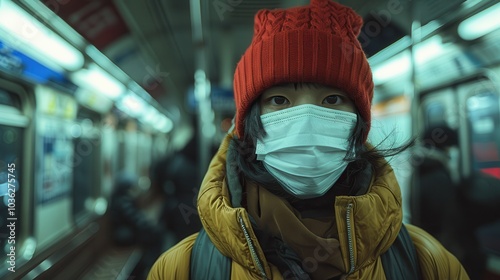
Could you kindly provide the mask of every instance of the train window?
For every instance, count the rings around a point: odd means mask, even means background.
[[[1,198],[0,205],[0,237],[0,242],[4,257],[9,254],[11,246],[16,246],[15,242],[20,241],[15,238],[19,236],[21,224],[18,220],[22,215],[21,197],[22,193],[21,169],[22,167],[20,163],[23,155],[22,151],[23,143],[23,128],[7,126],[0,124],[0,194]],[[15,226],[10,227],[11,224]]]
[[[94,115],[82,107],[78,112],[77,121],[73,126],[74,161],[73,170],[73,214],[74,218],[77,223],[86,217],[89,212],[86,205],[92,198],[97,196],[96,191],[98,188],[100,174],[99,171],[100,155],[99,151],[100,143],[100,133],[95,125],[98,121],[99,117]]]
[[[434,124],[444,123],[446,121],[445,108],[443,104],[439,103],[432,103],[427,106],[425,114],[426,114],[425,118],[426,122],[426,127],[430,127]]]
[[[470,132],[469,137],[471,145],[470,149],[473,169],[492,175],[496,177],[500,178],[500,121],[499,96],[491,92],[485,92],[480,94],[468,97],[466,102],[467,112],[467,120]]]
[[[458,127],[458,120],[457,105],[457,92],[451,87],[447,87],[441,89],[431,90],[426,92],[421,95],[421,103],[419,115],[419,121],[416,128],[420,131],[424,131],[426,128],[446,123],[451,127]]]
[[[2,105],[17,108],[15,109],[20,109],[21,107],[21,102],[19,98],[19,96],[11,94],[3,89],[0,88],[0,105]]]

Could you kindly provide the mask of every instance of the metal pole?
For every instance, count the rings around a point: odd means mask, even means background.
[[[195,48],[195,61],[194,86],[195,98],[197,105],[197,128],[198,146],[198,164],[199,168],[198,173],[202,179],[210,162],[212,139],[215,133],[214,116],[211,104],[210,93],[210,82],[207,76],[207,65],[206,52],[202,21],[201,4],[201,0],[190,0],[190,10],[192,29],[192,37]]]

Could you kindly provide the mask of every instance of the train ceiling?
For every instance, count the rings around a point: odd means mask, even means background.
[[[112,0],[58,1],[54,0],[42,2],[99,49],[161,104],[168,110],[175,107],[186,108],[187,94],[194,81],[194,74],[200,63],[199,55],[203,52],[206,63],[206,73],[213,86],[230,89],[235,65],[251,40],[253,25],[253,16],[259,8],[279,8],[307,4],[308,0],[219,0],[201,1],[201,6],[199,11],[191,11],[190,1],[162,0]],[[364,49],[369,56],[379,51],[398,39],[411,33],[412,18],[418,17],[423,24],[455,12],[465,0],[423,0],[419,1],[403,0],[340,0],[339,2],[354,8],[371,26],[364,27],[370,35]],[[193,39],[193,33],[200,32],[194,27],[197,23],[202,27],[203,39]],[[197,21],[197,12],[201,15],[201,21]]]

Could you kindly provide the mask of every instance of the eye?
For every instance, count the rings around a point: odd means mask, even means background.
[[[285,105],[290,103],[288,99],[282,96],[274,96],[269,99],[271,104],[274,105]]]
[[[330,95],[325,98],[322,103],[324,104],[333,105],[338,105],[343,103],[344,101],[343,96],[337,95]]]

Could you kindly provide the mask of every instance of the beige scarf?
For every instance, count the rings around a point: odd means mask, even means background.
[[[286,200],[271,193],[264,188],[253,183],[247,182],[246,188],[247,192],[247,209],[249,213],[255,220],[258,228],[273,235],[275,237],[280,239],[295,251],[302,260],[302,267],[306,273],[308,273],[312,279],[329,279],[342,274],[345,270],[343,261],[340,250],[332,202],[332,212],[330,217],[310,218],[302,218],[299,212],[290,205]]]

